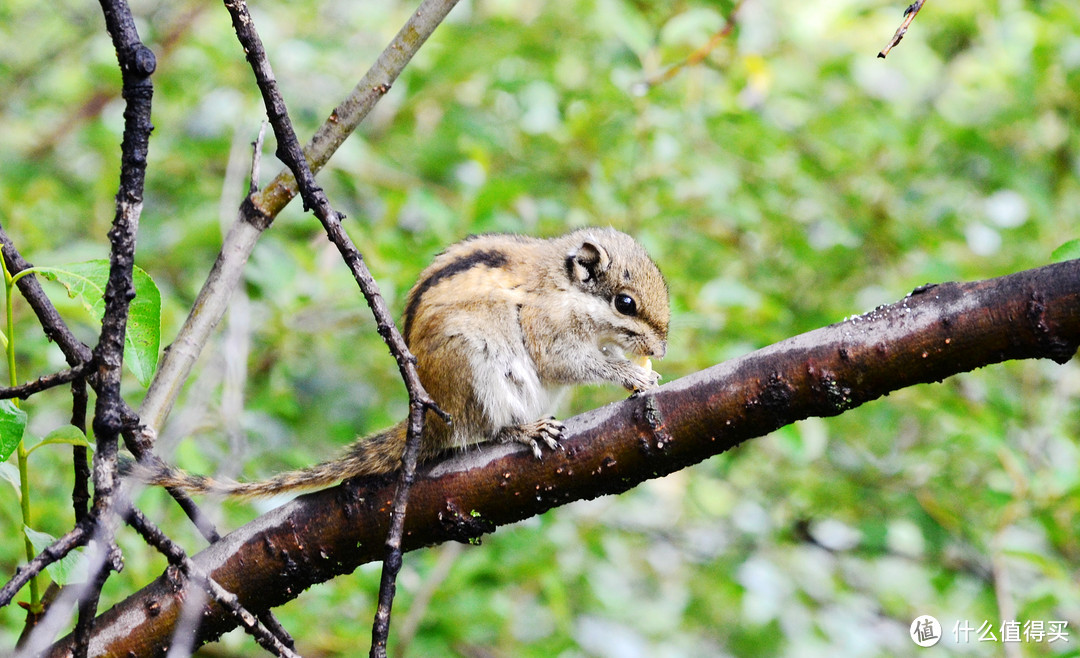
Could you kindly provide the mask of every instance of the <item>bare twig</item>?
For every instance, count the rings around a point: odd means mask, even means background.
[[[36,380],[12,387],[0,388],[0,399],[20,398],[25,399],[36,393],[69,383],[82,377],[89,368],[85,362],[65,370],[40,377]]]
[[[72,501],[76,523],[84,523],[89,514],[90,495],[89,490],[89,483],[91,475],[88,460],[87,446],[77,445],[72,449],[74,479]],[[85,380],[77,379],[72,384],[72,407],[71,424],[86,434],[86,419],[88,399]]]
[[[244,266],[262,232],[272,223],[273,219],[297,193],[296,179],[287,167],[265,187],[242,204],[236,221],[227,234],[214,265],[197,297],[190,313],[169,350],[164,354],[149,390],[140,408],[140,417],[152,431],[160,431],[182,387],[211,333],[223,317],[231,295],[241,280]],[[334,110],[304,149],[304,155],[312,172],[318,172],[388,90],[414,55],[459,0],[424,0],[347,97]]]
[[[87,457],[87,446],[77,445],[72,449],[74,480],[72,500],[76,525],[85,525],[93,523],[90,514],[90,500],[89,483],[91,475]],[[79,429],[85,434],[88,398],[85,379],[77,379],[72,384],[72,407],[71,424]],[[89,609],[83,610],[81,606],[75,634],[74,655],[83,656],[88,654],[89,640],[93,626],[93,611]],[[95,588],[100,589],[98,585],[94,583]]]
[[[877,55],[880,58],[885,58],[891,50],[893,48],[898,45],[907,32],[908,28],[924,4],[926,0],[915,0],[915,2],[906,8],[904,14],[904,19],[902,23],[888,43]]]
[[[686,67],[697,65],[707,57],[724,39],[730,35],[736,24],[736,16],[742,5],[743,0],[737,0],[725,20],[725,24],[710,38],[708,42],[696,50],[683,60],[669,67],[664,71],[636,85],[634,89],[636,93],[643,94],[653,87],[668,81],[675,77]]]
[[[75,632],[75,652],[78,657],[86,655],[101,588],[110,572],[122,568],[119,552],[113,541],[112,519],[116,507],[117,485],[117,449],[121,433],[130,427],[130,412],[120,394],[123,352],[129,305],[135,293],[132,277],[136,234],[141,211],[149,138],[153,127],[149,120],[153,88],[149,77],[157,67],[153,53],[141,43],[129,8],[123,0],[101,0],[107,29],[113,40],[122,74],[123,96],[127,101],[121,163],[120,185],[116,200],[116,212],[110,233],[110,271],[104,295],[105,307],[99,341],[92,353],[98,394],[93,423],[97,444],[93,466],[94,496],[88,520],[92,524],[105,556],[91,576],[90,586],[79,599],[79,620]]]
[[[401,543],[409,490],[414,480],[420,440],[426,412],[432,410],[446,418],[424,389],[415,366],[415,361],[398,330],[373,277],[368,270],[359,251],[341,226],[342,214],[333,209],[323,191],[315,182],[314,173],[308,165],[289,118],[286,104],[280,93],[268,59],[244,0],[225,0],[224,4],[231,14],[234,29],[254,72],[278,145],[277,155],[293,173],[306,209],[313,211],[351,271],[375,317],[378,330],[395,358],[409,394],[410,412],[406,443],[398,486],[391,515],[391,524],[386,539],[386,550],[379,597],[379,603],[373,624],[371,656],[385,658],[391,608],[395,590],[396,577],[401,565]]]
[[[426,407],[415,400],[410,391],[410,413],[405,447],[398,484],[395,491],[389,526],[384,543],[385,553],[383,561],[377,607],[372,626],[372,638],[369,655],[373,658],[386,658],[392,606],[396,593],[396,580],[403,562],[403,556],[401,547],[408,501],[411,488],[415,481],[415,474]]]
[[[116,215],[109,235],[111,244],[110,276],[105,295],[105,311],[100,342],[93,351],[73,336],[33,276],[20,277],[18,286],[38,317],[47,336],[59,345],[72,369],[8,391],[17,395],[75,379],[89,373],[89,363],[97,365],[88,380],[99,393],[94,421],[99,450],[95,453],[93,510],[88,510],[86,450],[76,447],[74,454],[76,482],[73,497],[77,522],[75,528],[21,569],[0,591],[0,600],[5,606],[22,586],[42,569],[87,540],[91,527],[108,528],[112,505],[111,497],[115,483],[117,439],[123,431],[132,452],[141,453],[132,412],[120,397],[119,386],[128,303],[134,294],[131,280],[135,238],[141,206],[148,140],[151,131],[150,112],[152,89],[149,78],[155,67],[154,54],[141,44],[128,7],[121,1],[101,0],[107,28],[112,36],[122,74],[122,93],[127,102]],[[0,227],[0,247],[12,273],[30,267]],[[86,392],[82,381],[73,386],[73,424],[85,428]],[[96,608],[97,587],[89,597],[81,598],[80,609],[86,624],[80,621],[79,636],[88,636]],[[98,573],[102,581],[109,569],[119,569],[117,552],[111,542],[111,530],[102,538],[109,559]],[[218,533],[204,523],[199,528],[215,539]],[[180,506],[198,511],[184,494]]]
[[[73,528],[42,551],[31,561],[17,568],[12,578],[0,588],[0,607],[8,605],[21,588],[27,584],[31,578],[35,577],[43,571],[45,567],[61,559],[73,550],[85,544],[89,536],[90,524],[76,524]]]
[[[256,139],[252,144],[252,155],[250,172],[249,195],[253,195],[259,191],[259,181],[261,170],[261,159],[267,123],[265,121],[260,125],[260,129]]]

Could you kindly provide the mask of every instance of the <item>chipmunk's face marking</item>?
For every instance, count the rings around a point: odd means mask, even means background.
[[[666,352],[666,340],[670,315],[667,286],[658,268],[641,246],[630,237],[612,230],[587,229],[571,235],[581,234],[581,242],[571,248],[566,257],[566,272],[575,288],[605,303],[611,310],[604,335],[598,337],[597,344],[606,358],[631,360],[640,357],[663,357]]]

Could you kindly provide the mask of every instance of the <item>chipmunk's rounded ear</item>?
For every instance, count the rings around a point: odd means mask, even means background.
[[[586,240],[568,253],[566,261],[567,270],[572,279],[580,283],[595,281],[599,275],[607,270],[610,264],[610,258],[606,250],[600,245],[590,240]]]

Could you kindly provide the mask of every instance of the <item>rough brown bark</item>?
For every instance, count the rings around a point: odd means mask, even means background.
[[[646,480],[668,474],[802,418],[835,415],[896,390],[1011,359],[1048,358],[1064,364],[1080,345],[1080,261],[1071,261],[985,281],[924,286],[897,303],[791,339],[672,382],[654,391],[568,419],[565,450],[536,461],[529,451],[515,446],[493,445],[423,468],[412,491],[404,547],[411,549],[449,540],[467,540],[571,501],[622,492]],[[304,589],[380,557],[395,485],[387,479],[352,482],[304,496],[249,523],[193,557],[197,565],[254,611],[276,606],[299,595]],[[164,654],[186,591],[169,572],[99,617],[90,652],[140,656]],[[209,610],[196,641],[209,641],[228,630],[234,622],[214,608]],[[50,655],[68,655],[70,640],[61,640]]]

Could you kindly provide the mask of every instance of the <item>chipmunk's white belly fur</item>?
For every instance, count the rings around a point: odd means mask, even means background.
[[[473,390],[492,431],[492,436],[468,437],[454,435],[454,442],[459,446],[480,441],[490,440],[499,428],[527,423],[552,413],[564,386],[547,387],[541,382],[536,366],[521,340],[516,341],[502,337],[487,336],[472,352],[469,361],[474,374]]]

